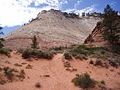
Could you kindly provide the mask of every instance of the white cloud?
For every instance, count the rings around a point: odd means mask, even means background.
[[[3,26],[8,26],[8,27],[10,26],[21,25],[28,22],[30,19],[35,18],[40,11],[44,10],[48,10],[53,8],[56,9],[62,9],[62,6],[69,3],[69,0],[0,0],[0,24]],[[83,12],[90,12],[95,10],[94,5],[83,9],[81,10],[77,10],[77,8],[81,2],[83,0],[77,0],[77,3],[75,4],[73,9],[68,9],[64,11],[71,13],[69,12],[73,12],[81,14]],[[33,2],[35,6],[40,6],[42,4],[47,4],[47,6],[41,8],[31,7],[30,6]]]
[[[96,11],[95,6],[93,4],[92,6],[84,8],[85,9],[80,10],[76,10],[75,13],[79,13],[81,15],[84,11],[86,13]]]
[[[84,0],[78,0],[76,4],[75,3],[74,7],[76,10],[80,5],[80,3]]]
[[[96,11],[95,5],[91,5],[93,6],[87,7],[85,8],[80,10],[74,9],[69,9],[65,10],[65,12],[69,12],[69,13],[73,12],[77,14],[82,15],[83,12],[88,13],[88,12],[92,12]]]
[[[0,0],[0,24],[2,24],[2,26],[9,26],[22,25],[22,24],[27,22],[28,21],[32,18],[35,18],[38,13],[42,10],[48,10],[52,8],[56,9],[60,9],[62,5],[67,3],[67,0],[60,0],[62,1],[58,0]],[[30,3],[35,3],[35,6],[39,6],[41,4],[48,4],[48,6],[41,8],[30,7],[28,6],[32,4]]]

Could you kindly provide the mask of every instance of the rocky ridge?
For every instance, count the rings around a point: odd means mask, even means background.
[[[25,25],[11,33],[5,36],[6,41],[4,43],[5,47],[13,49],[29,48],[31,43],[31,37],[32,39],[34,35],[36,35],[38,40],[39,48],[47,48],[51,47],[67,45],[76,44],[82,44],[87,36],[88,36],[96,25],[97,22],[101,20],[99,17],[91,17],[93,16],[81,18],[74,14],[67,14],[62,12],[58,10],[54,10],[52,9],[48,11],[45,11],[45,10],[39,13],[35,19],[31,20],[31,22]]]

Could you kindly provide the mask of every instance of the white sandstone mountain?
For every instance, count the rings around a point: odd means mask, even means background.
[[[25,25],[11,33],[5,36],[6,41],[4,43],[6,48],[16,49],[29,48],[32,42],[31,43],[31,39],[35,34],[37,37],[37,38],[39,45],[40,48],[47,48],[57,46],[67,45],[74,44],[82,44],[86,38],[92,31],[95,27],[97,22],[101,20],[100,19],[99,17],[92,17],[94,16],[79,18],[81,17],[71,17],[73,16],[68,14],[68,16],[62,12],[58,10],[54,10],[52,9],[48,11],[45,11],[45,10],[39,13],[35,19],[34,19],[29,23]]]

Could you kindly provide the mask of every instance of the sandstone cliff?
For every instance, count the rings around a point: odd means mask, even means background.
[[[47,48],[57,46],[67,45],[76,44],[82,44],[87,36],[89,35],[96,25],[97,22],[100,21],[100,18],[96,17],[91,17],[93,16],[81,18],[78,16],[77,15],[64,13],[58,10],[54,10],[52,9],[48,11],[45,11],[45,10],[39,13],[35,19],[34,19],[29,23],[25,25],[11,33],[5,36],[6,41],[4,42],[5,46],[5,47],[13,49],[27,48],[30,47],[31,42],[31,38],[35,35],[36,35],[38,40],[39,46],[39,48]]]

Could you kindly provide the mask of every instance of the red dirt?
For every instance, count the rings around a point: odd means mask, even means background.
[[[71,63],[70,64],[72,69],[73,68],[78,70],[76,71],[71,72],[66,70],[66,67],[64,67],[64,62],[66,61],[64,58],[63,54],[59,54],[55,55],[53,59],[51,60],[40,59],[34,60],[36,59],[31,58],[32,61],[28,61],[24,59],[22,59],[21,55],[15,52],[12,52],[10,58],[6,57],[8,56],[0,55],[0,66],[3,67],[8,66],[14,68],[15,68],[18,70],[24,69],[24,70],[26,74],[26,78],[22,81],[15,81],[7,83],[3,85],[0,85],[0,90],[37,90],[36,86],[35,88],[35,83],[38,82],[40,82],[41,86],[40,90],[81,90],[81,88],[74,86],[74,85],[71,81],[75,76],[76,74],[89,73],[91,77],[92,78],[97,81],[105,80],[106,86],[112,89],[113,90],[120,90],[120,75],[117,73],[120,73],[120,68],[116,68],[110,67],[108,69],[103,67],[97,67],[89,64],[89,60],[85,60],[81,61],[73,58],[73,60],[67,62]],[[33,66],[32,69],[26,69],[26,66],[29,64]],[[23,65],[21,66],[23,67],[19,67],[14,65],[16,63]],[[50,75],[50,77],[45,77],[42,75]],[[94,89],[90,89],[93,90],[101,90],[98,88]],[[6,63],[6,61],[10,62],[11,63]],[[28,64],[22,64],[20,63],[24,63],[23,62]],[[109,71],[112,69],[114,71]],[[96,59],[91,59],[94,60]]]

